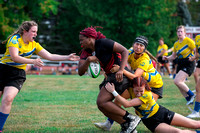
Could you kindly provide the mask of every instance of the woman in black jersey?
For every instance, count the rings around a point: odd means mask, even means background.
[[[128,57],[128,53],[127,49],[120,44],[112,40],[106,38],[101,32],[97,32],[95,27],[88,27],[81,31],[79,35],[80,44],[83,49],[81,54],[79,63],[78,68],[78,72],[80,76],[84,75],[87,70],[90,63],[90,62],[94,62],[99,61],[101,65],[101,68],[106,72],[104,73],[108,76],[104,80],[100,85],[100,91],[97,100],[97,105],[100,111],[106,116],[121,124],[122,130],[122,132],[130,133],[134,131],[138,123],[135,119],[135,117],[112,102],[114,98],[114,96],[105,89],[105,86],[107,82],[111,82],[115,84],[116,88],[116,91],[120,94],[122,94],[129,86],[129,82],[128,78],[123,75],[123,69],[125,68],[127,61]],[[119,71],[116,73],[111,73],[110,71],[114,64],[118,64],[120,67]]]

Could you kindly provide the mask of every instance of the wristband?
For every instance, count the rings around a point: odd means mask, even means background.
[[[115,96],[119,95],[115,90],[112,92],[113,96],[117,97]]]

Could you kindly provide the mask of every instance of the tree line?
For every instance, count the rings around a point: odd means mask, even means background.
[[[35,20],[39,25],[37,41],[44,47],[52,53],[67,54],[74,52],[79,53],[81,49],[78,37],[80,30],[90,26],[100,26],[104,28],[96,29],[100,31],[107,37],[118,42],[127,48],[130,48],[136,36],[141,35],[148,37],[149,41],[148,50],[155,56],[158,45],[158,41],[162,36],[170,48],[177,38],[176,35],[176,27],[181,24],[183,24],[182,17],[179,17],[177,7],[179,0],[56,0],[30,0],[26,1],[22,0],[0,0],[0,40],[3,41],[25,20]],[[5,45],[0,45],[0,54],[4,53]]]

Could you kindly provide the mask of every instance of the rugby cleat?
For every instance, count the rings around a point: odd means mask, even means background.
[[[112,124],[110,123],[111,122],[107,120],[106,122],[102,123],[94,123],[95,126],[100,129],[106,131],[110,131],[111,130]]]
[[[200,116],[199,112],[197,112],[193,110],[192,113],[187,116],[187,118],[200,118]]]
[[[137,116],[132,116],[134,115],[130,114],[126,117],[128,118],[126,122],[121,124],[121,132],[119,133],[137,133],[137,131],[135,130],[138,124],[140,123],[141,119],[141,118]]]
[[[192,96],[191,97],[189,101],[187,101],[186,105],[194,104],[193,103],[193,102],[196,96],[196,94],[195,94]]]

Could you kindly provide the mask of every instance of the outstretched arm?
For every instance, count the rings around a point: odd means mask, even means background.
[[[43,49],[37,54],[40,56],[45,59],[52,61],[64,61],[68,60],[73,61],[78,61],[80,59],[79,56],[75,55],[75,53],[70,54],[68,55],[64,55],[52,54],[47,51],[48,50]]]
[[[105,87],[107,90],[108,91],[113,94],[118,102],[122,104],[125,108],[129,107],[138,106],[142,104],[143,103],[139,98],[135,98],[129,101],[124,98],[118,94],[115,90],[115,87],[113,83],[110,83],[108,82]]]

